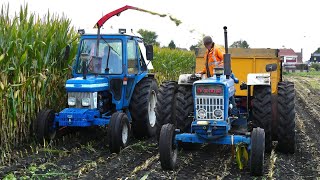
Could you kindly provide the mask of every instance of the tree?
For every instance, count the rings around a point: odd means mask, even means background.
[[[229,47],[232,48],[250,48],[248,43],[246,42],[248,41],[242,40],[238,40],[240,41],[236,41]]]
[[[319,48],[313,53],[320,53],[320,48]]]
[[[158,34],[157,36],[156,32],[146,30],[142,29],[139,29],[138,32],[143,38],[145,43],[150,45],[154,45],[159,46],[160,44],[161,43],[157,42]]]
[[[198,47],[199,49],[199,46],[197,45],[191,45],[189,49],[191,50],[189,51],[196,51]]]
[[[176,46],[173,40],[171,40],[168,46],[170,49],[175,49],[176,47]]]

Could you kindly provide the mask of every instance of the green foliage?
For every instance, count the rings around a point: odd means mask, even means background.
[[[15,178],[14,174],[11,173],[7,175],[2,179],[5,180],[16,180],[16,176]]]
[[[229,47],[232,48],[250,48],[249,43],[248,45],[247,41],[243,40],[245,41],[241,40],[238,40],[240,41],[236,41]]]
[[[168,46],[170,49],[175,49],[176,47],[176,46],[173,40],[171,40]]]
[[[156,32],[146,30],[142,29],[139,29],[138,32],[143,38],[143,39],[146,44],[159,46],[160,44],[161,43],[157,42],[158,34],[157,36]]]
[[[320,64],[318,63],[313,63],[312,65],[311,63],[311,68],[313,68],[317,71],[320,71]]]
[[[70,69],[68,68],[76,54],[77,36],[73,27],[70,27],[70,20],[63,16],[61,17],[48,13],[43,17],[36,16],[35,14],[29,14],[27,5],[20,8],[20,12],[10,19],[7,6],[1,6],[0,19],[0,69],[1,73],[0,80],[0,148],[1,152],[9,151],[13,145],[21,144],[21,142],[30,138],[30,124],[36,117],[37,112],[41,109],[46,107],[58,110],[64,106],[66,101],[66,95],[64,87],[65,81],[70,73]],[[65,46],[71,45],[70,56],[68,59],[64,59]]]
[[[162,48],[156,47],[154,49],[154,60],[152,61],[158,82],[160,83],[166,80],[178,80],[180,74],[192,73],[194,72],[193,68],[195,65],[195,56],[194,52],[190,51],[185,51],[177,49]]]
[[[316,69],[311,67],[309,71],[312,72],[316,71]]]

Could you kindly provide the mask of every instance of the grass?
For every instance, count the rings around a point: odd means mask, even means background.
[[[305,77],[320,77],[320,71],[310,71],[308,72],[293,72],[295,73],[283,72],[284,77],[285,76],[292,77],[292,76],[294,77],[298,76]]]

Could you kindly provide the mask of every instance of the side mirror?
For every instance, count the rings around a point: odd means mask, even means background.
[[[63,59],[65,60],[69,59],[70,53],[70,45],[67,45],[65,49],[64,58]]]
[[[146,52],[147,60],[153,60],[153,46],[151,45],[146,45]]]
[[[269,72],[276,71],[277,69],[277,64],[269,64],[267,65],[266,66],[266,71]]]

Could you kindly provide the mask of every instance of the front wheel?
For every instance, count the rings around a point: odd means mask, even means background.
[[[128,118],[126,114],[121,112],[115,112],[111,117],[108,130],[109,142],[110,153],[119,153],[121,149],[127,146],[129,140],[129,136],[130,130],[129,122]]]
[[[41,110],[38,114],[36,119],[34,122],[34,129],[35,135],[38,141],[42,141],[43,139],[50,140],[54,139],[56,134],[56,128],[58,127],[54,127],[55,112],[53,110],[49,109],[44,109],[46,110]]]
[[[250,161],[250,171],[251,175],[256,176],[262,176],[264,171],[263,166],[264,168],[264,163],[265,143],[265,133],[263,129],[258,127],[259,128],[253,128],[252,132],[251,133],[251,142]]]
[[[166,124],[162,126],[160,134],[159,143],[159,149],[160,157],[161,167],[166,170],[172,170],[176,168],[177,156],[177,146],[175,143],[175,126],[172,124]]]

